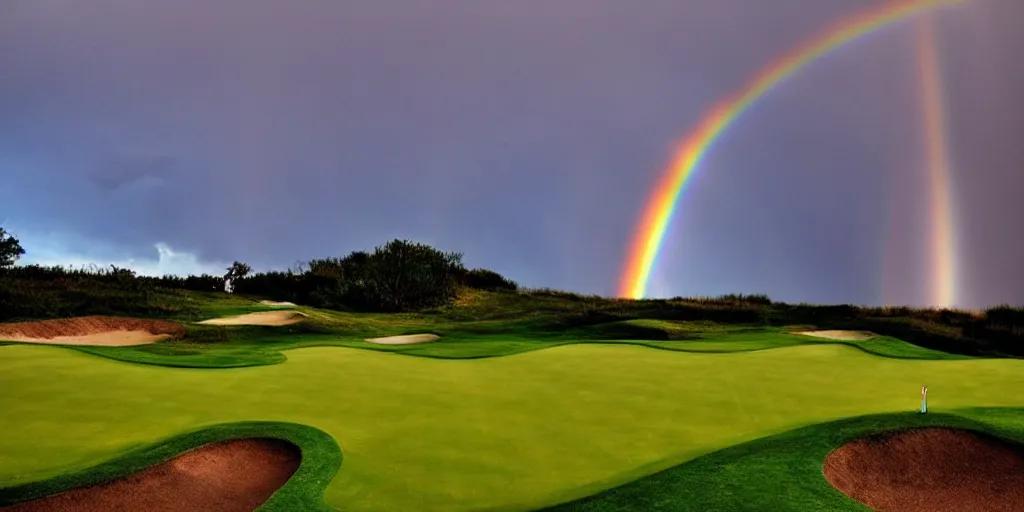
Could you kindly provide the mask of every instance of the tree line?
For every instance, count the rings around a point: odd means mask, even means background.
[[[375,248],[372,252],[354,251],[347,256],[315,259],[301,264],[295,269],[254,273],[250,265],[236,260],[222,276],[204,275],[150,277],[137,275],[133,270],[112,266],[108,269],[74,271],[57,267],[13,266],[25,252],[18,239],[0,227],[0,270],[8,280],[35,281],[45,280],[92,279],[109,286],[138,291],[154,288],[179,289],[208,292],[225,291],[329,309],[384,312],[409,312],[446,305],[453,301],[460,286],[492,291],[517,291],[518,284],[494,271],[483,269],[468,269],[464,266],[461,253],[442,251],[427,245],[407,240],[395,239]],[[4,291],[0,288],[0,306],[4,303]]]

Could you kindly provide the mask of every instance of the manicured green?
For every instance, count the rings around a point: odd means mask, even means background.
[[[735,353],[678,353],[639,346],[576,344],[508,356],[470,360],[406,357],[380,351],[330,347],[291,349],[282,364],[218,370],[161,367],[112,361],[65,348],[21,345],[0,346],[0,433],[0,486],[10,487],[82,470],[158,440],[211,425],[242,421],[272,421],[308,425],[335,438],[346,460],[324,493],[327,504],[348,511],[393,510],[532,510],[589,496],[724,448],[817,423],[866,414],[912,411],[918,406],[920,384],[928,383],[930,410],[943,414],[969,407],[1022,407],[1024,398],[1011,390],[1024,389],[1024,361],[1008,359],[925,360],[884,358],[844,344],[826,343]],[[748,332],[723,333],[724,339],[650,342],[660,344],[731,343],[730,336],[756,336],[744,344],[769,343],[772,336]],[[475,345],[467,336],[449,343]],[[544,342],[524,337],[513,341],[524,344]],[[398,321],[387,329],[409,330]]]

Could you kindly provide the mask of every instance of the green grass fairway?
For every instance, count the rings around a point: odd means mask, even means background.
[[[10,487],[88,468],[165,438],[224,422],[269,421],[307,425],[333,436],[343,452],[343,463],[323,495],[329,505],[345,511],[386,511],[533,510],[593,495],[728,447],[831,420],[869,414],[912,411],[918,407],[920,384],[928,383],[930,410],[946,414],[969,407],[1024,407],[1024,361],[1009,359],[921,360],[882,357],[845,344],[823,343],[732,353],[676,352],[615,344],[572,344],[500,357],[466,360],[438,359],[340,347],[290,349],[281,364],[225,369],[170,368],[117,361],[61,347],[14,345],[0,347],[0,487]],[[475,345],[467,335],[450,344]],[[802,510],[832,510],[827,502]],[[1006,422],[1021,421],[1012,412]]]

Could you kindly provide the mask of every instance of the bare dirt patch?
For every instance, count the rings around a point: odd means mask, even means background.
[[[0,340],[47,344],[110,346],[126,346],[152,343],[185,334],[184,327],[174,322],[159,320],[101,316],[87,316],[74,318],[0,324]]]
[[[221,318],[217,318],[198,322],[199,324],[214,325],[247,325],[270,326],[283,326],[292,325],[302,321],[307,317],[303,314],[295,311],[268,311],[264,312],[257,312],[241,315]]]
[[[93,512],[121,510],[142,510],[160,512],[197,511],[252,512],[272,496],[291,476],[298,468],[301,460],[300,450],[289,442],[273,439],[256,438],[208,444],[124,478],[89,487],[75,489],[35,500],[1,508],[5,512],[40,512],[44,511]]]
[[[264,300],[259,303],[266,306],[281,307],[295,307],[297,304],[290,302],[274,301]]]
[[[873,338],[878,335],[870,332],[864,331],[838,330],[819,330],[817,331],[805,331],[793,333],[797,334],[821,338],[837,340],[852,341],[861,341]]]
[[[1007,512],[1024,510],[1024,448],[973,432],[941,428],[922,428],[859,439],[834,450],[825,460],[823,470],[826,479],[838,490],[878,512]]]
[[[389,345],[399,345],[425,343],[438,340],[440,337],[433,334],[414,334],[412,335],[405,335],[373,338],[365,339],[366,342]]]

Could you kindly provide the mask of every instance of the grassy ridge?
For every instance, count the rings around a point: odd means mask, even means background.
[[[90,486],[128,476],[175,457],[194,448],[213,442],[259,437],[285,440],[299,447],[302,454],[300,466],[287,482],[259,509],[264,512],[313,511],[333,511],[323,500],[323,493],[328,483],[341,465],[342,453],[336,441],[327,434],[308,426],[290,423],[270,422],[239,422],[211,426],[182,434],[137,448],[96,466],[41,481],[0,489],[0,506],[32,500],[76,488]]]

